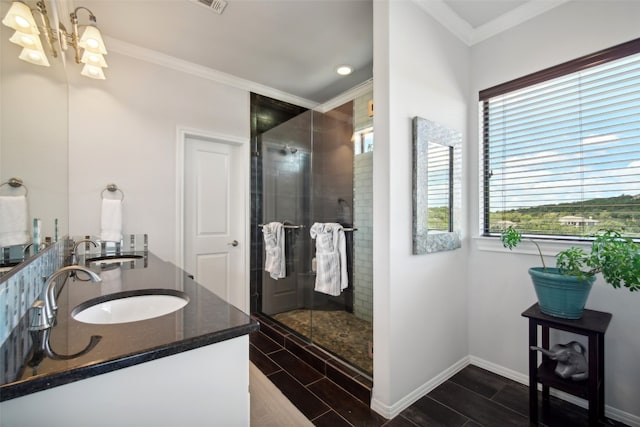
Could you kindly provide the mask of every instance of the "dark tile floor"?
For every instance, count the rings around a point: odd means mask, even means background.
[[[299,338],[296,334],[282,327],[271,319],[263,315],[257,314],[253,315],[260,323],[260,332],[250,335],[250,357],[253,363],[268,376],[276,370],[281,369],[293,375],[297,381],[306,386],[325,377],[368,406],[371,398],[372,382],[370,378],[352,368],[341,360]]]
[[[468,366],[425,396],[417,401],[392,420],[387,420],[371,410],[366,402],[370,398],[365,390],[370,390],[371,384],[353,372],[346,374],[345,369],[334,364],[328,356],[324,356],[325,364],[318,364],[318,358],[308,358],[309,348],[305,347],[302,353],[300,345],[304,344],[289,335],[274,334],[278,329],[277,325],[262,323],[269,320],[262,318],[261,331],[250,335],[250,359],[314,425],[335,427],[346,426],[398,427],[433,426],[456,427],[488,427],[529,426],[528,413],[528,387],[472,365]],[[575,427],[587,425],[587,411],[574,405],[552,397],[549,414],[540,413],[541,425],[549,427]],[[606,419],[605,426],[623,426],[623,424]],[[334,370],[341,374],[336,376]]]

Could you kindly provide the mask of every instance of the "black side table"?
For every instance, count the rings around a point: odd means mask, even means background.
[[[538,398],[537,387],[538,383],[542,384],[542,395],[544,408],[548,408],[549,398],[549,388],[554,388],[584,399],[588,400],[589,425],[594,426],[604,419],[604,335],[612,317],[610,313],[585,309],[583,317],[575,320],[565,319],[549,316],[542,313],[537,302],[521,314],[529,319],[529,346],[538,346],[549,350],[549,328],[566,331],[588,337],[588,379],[583,381],[574,381],[570,379],[563,379],[555,374],[556,362],[543,355],[542,362],[538,367],[538,351],[529,349],[529,367],[530,421],[538,423]],[[542,327],[542,343],[538,345],[538,326]]]

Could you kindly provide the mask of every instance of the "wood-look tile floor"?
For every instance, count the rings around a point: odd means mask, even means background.
[[[469,365],[461,371],[406,409],[398,416],[385,425],[390,426],[462,426],[467,427],[488,426],[529,426],[528,387],[475,366]],[[588,425],[587,410],[553,397],[552,396],[548,415],[540,413],[541,421],[539,425],[550,427],[576,427]],[[614,426],[623,426],[623,424],[609,420],[603,425]]]
[[[355,426],[389,427],[441,426],[448,427],[490,427],[529,426],[528,411],[528,387],[472,365],[468,366],[425,396],[417,401],[392,420],[385,419],[340,387],[291,354],[285,354],[280,350],[265,354],[261,350],[268,347],[260,341],[259,348],[252,345],[253,355],[256,365],[295,407],[316,426],[344,427]],[[588,425],[586,410],[552,397],[550,414],[542,414],[541,426],[552,427],[575,427]],[[623,426],[623,424],[606,419],[605,426]],[[251,427],[261,427],[259,420],[254,420]]]
[[[250,425],[253,427],[311,427],[313,425],[267,378],[252,362],[250,365]]]

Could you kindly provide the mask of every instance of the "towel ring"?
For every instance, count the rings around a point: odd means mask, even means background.
[[[28,188],[24,184],[22,179],[15,177],[13,177],[0,184],[0,187],[6,185],[8,185],[13,188],[20,188],[20,187],[24,188],[26,197],[28,194]]]
[[[101,194],[101,198],[104,199],[104,195],[105,191],[108,191],[113,193],[117,191],[119,191],[122,197],[120,200],[123,201],[124,199],[124,193],[121,189],[120,190],[116,184],[108,184],[103,190]]]

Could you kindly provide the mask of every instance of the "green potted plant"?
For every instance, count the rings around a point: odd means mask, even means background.
[[[590,253],[586,253],[581,247],[570,247],[556,254],[556,268],[546,267],[539,244],[532,239],[528,239],[536,245],[543,267],[531,267],[529,271],[538,299],[541,311],[552,316],[571,319],[577,319],[581,317],[590,291],[597,274],[601,273],[606,282],[617,288],[623,286],[632,291],[640,291],[640,246],[631,239],[623,236],[616,230],[602,230],[594,236]],[[522,234],[511,225],[501,232],[501,240],[504,246],[510,250],[518,245],[523,239]]]

